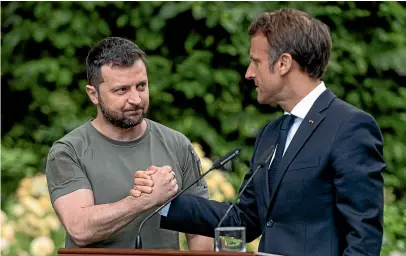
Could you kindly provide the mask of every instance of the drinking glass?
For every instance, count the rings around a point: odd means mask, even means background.
[[[242,252],[246,252],[246,231],[245,227],[220,227],[215,229],[215,251],[227,251]]]

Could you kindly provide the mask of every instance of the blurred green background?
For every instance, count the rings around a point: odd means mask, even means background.
[[[95,108],[88,99],[85,90],[86,81],[85,58],[90,47],[106,36],[121,36],[132,40],[148,54],[151,105],[150,118],[182,132],[192,141],[200,144],[207,157],[213,159],[236,147],[243,149],[240,158],[233,165],[234,173],[225,177],[237,189],[246,171],[257,133],[267,121],[282,114],[282,110],[274,106],[261,106],[257,104],[252,84],[243,78],[249,59],[249,38],[247,31],[250,21],[261,12],[286,7],[301,9],[320,19],[330,27],[333,41],[333,51],[327,72],[324,77],[327,86],[339,97],[372,114],[380,125],[385,139],[384,154],[388,167],[384,174],[385,184],[385,228],[382,255],[394,255],[398,252],[406,252],[406,37],[406,6],[400,2],[1,2],[1,75],[2,79],[1,148],[1,199],[2,217],[1,251],[6,255],[45,255],[47,249],[51,255],[63,244],[63,229],[58,223],[47,199],[46,182],[42,176],[45,158],[52,143],[74,128],[95,116]],[[30,225],[39,231],[31,232],[26,230]]]

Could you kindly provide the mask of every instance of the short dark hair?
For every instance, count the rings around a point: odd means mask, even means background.
[[[252,37],[260,33],[267,37],[269,47],[270,69],[272,70],[274,64],[283,53],[289,53],[292,57],[307,74],[312,78],[321,78],[323,74],[326,70],[332,47],[332,43],[328,26],[322,22],[312,17],[308,14],[302,11],[288,8],[283,8],[273,12],[266,12],[259,15],[250,25],[248,33]]]
[[[141,59],[146,66],[147,64],[146,55],[136,44],[129,40],[123,38],[117,37],[108,37],[98,42],[91,50],[90,50],[86,59],[86,66],[88,83],[98,89],[99,85],[103,82],[101,71],[101,67],[105,65],[109,65],[112,67],[118,66],[119,67],[129,67],[133,65],[136,61]]]

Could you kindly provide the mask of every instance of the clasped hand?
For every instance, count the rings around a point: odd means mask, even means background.
[[[145,194],[149,195],[154,202],[157,206],[163,204],[177,193],[178,189],[178,186],[175,174],[170,166],[157,167],[155,166],[151,166],[145,171],[139,170],[134,173],[134,186],[130,191],[130,195],[134,197],[139,197]]]

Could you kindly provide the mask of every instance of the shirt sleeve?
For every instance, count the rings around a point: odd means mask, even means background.
[[[182,177],[183,189],[189,186],[199,178],[201,174],[201,161],[189,140],[186,138],[184,138],[185,144],[182,148],[180,153],[182,153],[185,159],[184,164],[182,168]],[[209,199],[209,195],[208,186],[204,178],[203,178],[193,186],[187,191],[184,192],[187,193],[203,197]],[[167,217],[168,213],[170,209],[171,203],[167,205],[159,211],[159,215]]]
[[[189,140],[185,139],[187,140],[183,147],[182,151],[184,155],[184,162],[182,170],[182,178],[183,188],[185,188],[197,180],[201,175],[201,163],[199,158],[192,145]],[[203,178],[194,185],[187,191],[184,193],[192,194],[203,197],[209,199],[209,194],[208,187],[205,179]]]
[[[56,142],[51,148],[47,158],[45,172],[47,180],[48,189],[50,194],[51,201],[52,203],[58,198],[80,189],[92,189],[91,185],[85,173],[81,167],[79,160],[73,149],[69,146],[65,144]]]

